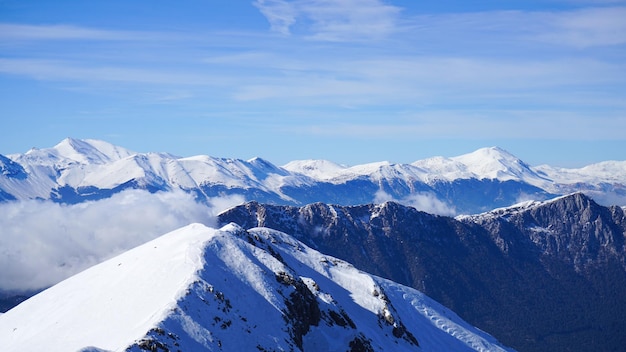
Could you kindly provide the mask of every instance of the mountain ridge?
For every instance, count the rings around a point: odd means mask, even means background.
[[[222,212],[218,217],[221,222],[235,222],[244,227],[265,226],[290,233],[313,248],[348,261],[359,268],[423,291],[481,329],[488,331],[505,344],[522,351],[569,350],[586,351],[617,350],[626,343],[620,332],[626,329],[622,317],[626,312],[626,295],[622,289],[626,283],[626,220],[622,207],[602,207],[581,192],[542,202],[528,202],[478,215],[453,218],[429,214],[394,202],[349,206],[315,203],[300,207],[272,205],[249,202]]]
[[[0,317],[0,345],[3,351],[119,350],[134,351],[157,350],[325,350],[382,351],[392,347],[399,351],[412,351],[420,348],[432,351],[507,351],[493,337],[467,324],[455,314],[416,290],[361,272],[345,262],[314,251],[286,234],[264,228],[245,230],[231,223],[218,230],[192,224],[167,234],[78,274],[33,297]]]
[[[543,200],[578,191],[586,193],[605,205],[626,205],[626,168],[626,161],[598,163],[579,169],[562,169],[543,166],[535,169],[499,147],[482,148],[472,153],[450,158],[435,157],[407,164],[380,162],[347,167],[323,160],[293,161],[283,166],[277,166],[259,157],[248,160],[203,156],[179,157],[166,153],[138,153],[98,140],[82,140],[67,138],[52,148],[30,150],[24,154],[11,154],[0,159],[0,201],[31,199],[49,199],[56,202],[72,204],[87,200],[101,199],[129,188],[145,189],[151,192],[181,189],[193,194],[202,202],[213,196],[234,195],[267,203],[291,205],[301,205],[316,202],[335,203],[349,205],[362,204],[384,200],[393,200],[419,207],[423,206],[422,210],[441,211],[446,214],[474,214],[517,203],[522,199]],[[428,198],[440,207],[432,207],[415,201],[415,197]]]

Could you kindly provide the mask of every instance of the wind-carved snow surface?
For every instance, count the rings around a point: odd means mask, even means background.
[[[493,337],[469,325],[453,313],[416,290],[359,271],[346,262],[316,252],[288,235],[264,228],[245,231],[233,223],[217,230],[198,224],[193,224],[174,231],[82,272],[29,299],[0,317],[0,351],[80,351],[93,350],[116,351],[171,350],[194,351],[308,350],[342,351],[361,348],[379,351],[391,350],[458,351],[506,351]]]

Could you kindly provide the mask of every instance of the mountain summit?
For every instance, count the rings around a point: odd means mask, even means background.
[[[49,199],[56,202],[70,204],[105,198],[127,189],[143,189],[153,192],[181,189],[194,195],[200,202],[207,202],[211,197],[233,195],[260,202],[287,205],[301,205],[317,202],[347,205],[354,205],[391,200],[416,207],[424,211],[442,214],[474,214],[512,205],[522,200],[543,200],[575,192],[584,192],[603,205],[626,205],[626,161],[605,162],[578,169],[553,168],[548,166],[532,167],[503,149],[496,147],[484,148],[468,154],[450,158],[436,157],[405,164],[379,162],[347,167],[322,160],[293,161],[281,167],[261,158],[245,160],[204,156],[178,157],[165,153],[136,153],[103,141],[67,138],[52,148],[30,150],[23,154],[9,155],[0,159],[0,200]]]
[[[483,179],[514,180],[527,182],[537,186],[541,185],[541,181],[546,182],[550,180],[540,176],[527,164],[507,151],[497,147],[491,147],[489,148],[483,148],[471,153],[451,158],[454,161],[463,164],[471,174],[464,177],[472,176],[479,179]]]
[[[4,351],[215,351],[219,350],[242,351],[298,350],[315,351],[508,351],[492,337],[466,323],[455,314],[416,290],[365,273],[340,260],[319,253],[283,233],[263,228],[245,230],[231,223],[218,231],[196,223],[163,236],[78,274],[35,296],[0,317],[0,348]]]

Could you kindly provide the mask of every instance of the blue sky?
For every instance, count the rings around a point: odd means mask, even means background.
[[[66,137],[102,139],[139,152],[165,151],[184,156],[203,154],[244,159],[259,156],[279,165],[295,159],[326,159],[349,165],[385,160],[404,163],[438,155],[455,156],[488,146],[498,145],[531,164],[577,167],[604,160],[626,160],[626,1],[563,0],[545,1],[440,1],[436,2],[356,0],[157,1],[0,0],[0,115],[2,123],[1,154],[24,152],[33,147],[50,147]]]

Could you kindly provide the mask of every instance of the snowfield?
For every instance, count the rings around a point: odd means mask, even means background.
[[[136,339],[144,334],[164,317],[169,309],[174,308],[176,301],[195,278],[195,273],[202,265],[202,243],[206,242],[216,232],[201,225],[192,225],[167,234],[84,271],[31,298],[3,315],[0,321],[0,349],[4,351],[35,351],[40,350],[73,351],[90,346],[97,346],[102,349],[116,351],[123,350]]]

